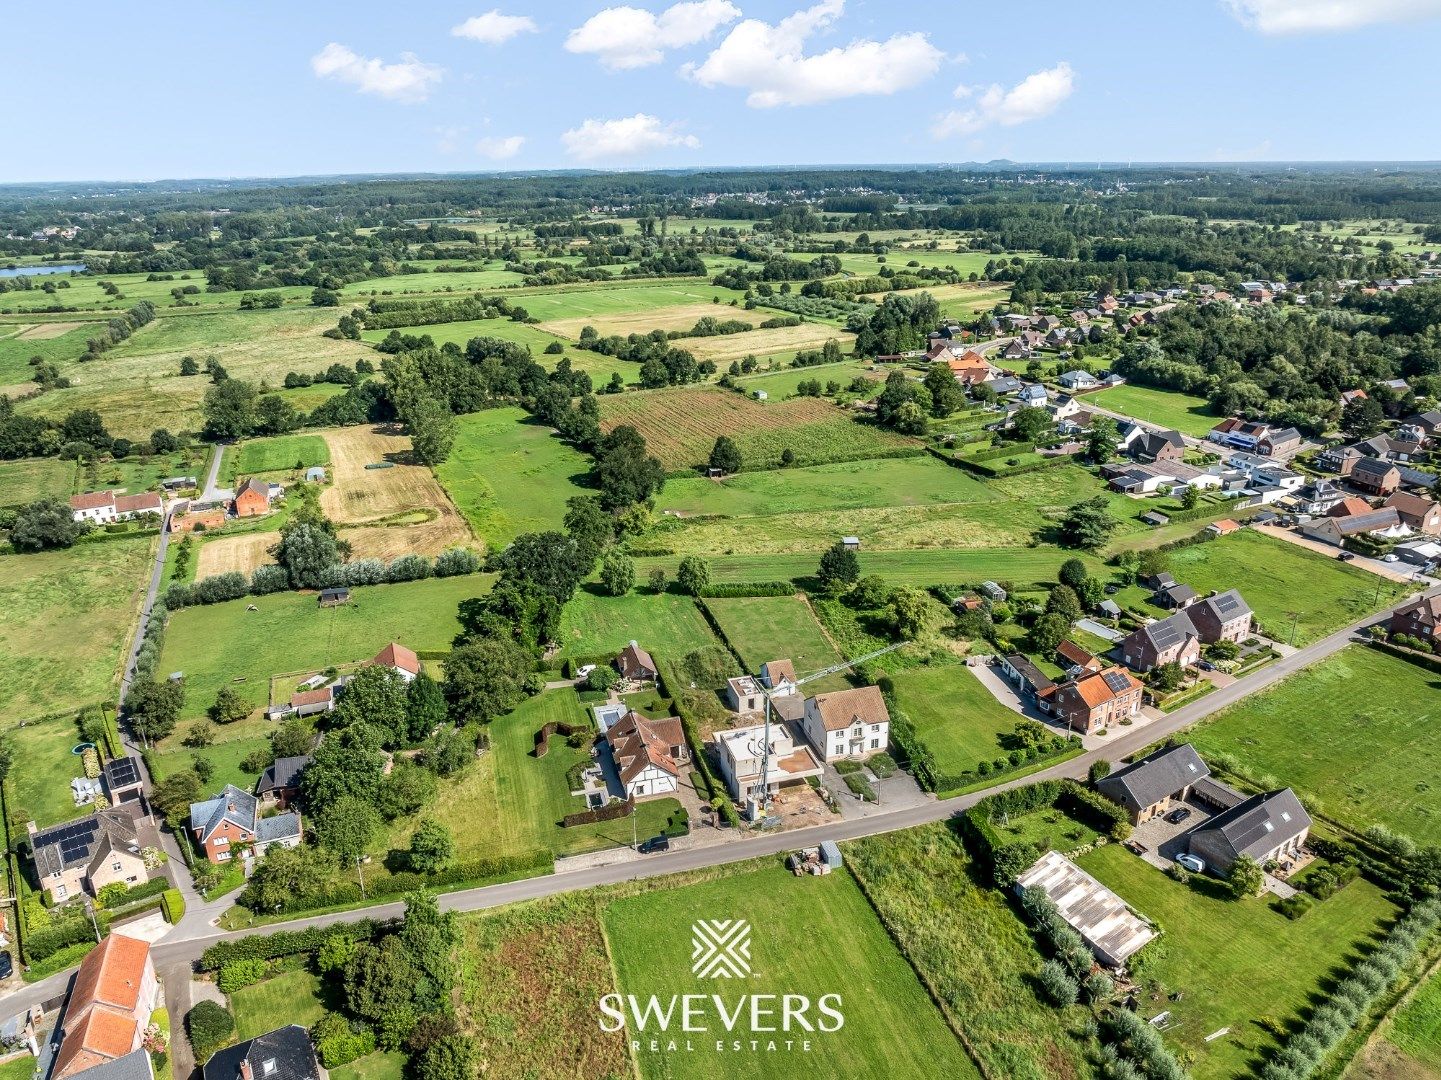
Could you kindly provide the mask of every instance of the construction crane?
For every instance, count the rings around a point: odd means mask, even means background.
[[[768,787],[768,772],[771,753],[771,727],[773,687],[759,686],[765,701],[765,713],[762,758],[760,776],[760,800],[756,811],[751,814],[752,820],[764,817],[770,806],[770,793]],[[810,674],[789,684],[790,690],[797,690],[802,686],[834,674],[845,671],[908,645],[910,641],[901,641],[848,661],[833,665]]]

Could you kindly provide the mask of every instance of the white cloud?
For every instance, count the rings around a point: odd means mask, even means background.
[[[425,101],[434,87],[442,80],[444,69],[436,65],[424,63],[412,53],[402,53],[400,62],[388,64],[377,58],[367,58],[338,43],[331,42],[311,58],[312,69],[317,78],[332,79],[354,86],[359,92],[372,94],[403,103],[417,103]]]
[[[920,32],[899,33],[884,41],[861,40],[817,54],[805,55],[806,40],[838,19],[844,11],[844,0],[823,0],[817,5],[797,12],[773,25],[749,18],[734,28],[700,66],[688,65],[683,71],[702,85],[739,87],[748,91],[747,104],[756,108],[814,104],[857,95],[884,95],[910,88],[936,73],[945,55]]]
[[[603,9],[569,34],[564,47],[572,53],[596,54],[604,67],[613,70],[633,69],[660,63],[666,50],[698,43],[741,15],[741,11],[727,0],[697,0],[676,4],[658,14],[629,5]]]
[[[526,142],[526,137],[518,135],[500,137],[485,137],[480,139],[475,146],[476,151],[483,156],[495,161],[506,160],[515,157]]]
[[[1265,34],[1282,34],[1349,30],[1372,24],[1407,21],[1441,16],[1441,0],[1223,0],[1234,16],[1249,27]]]
[[[497,8],[485,14],[472,17],[451,29],[452,36],[466,38],[490,45],[499,45],[523,33],[534,33],[539,29],[535,21],[528,16],[515,16],[502,14]]]
[[[674,147],[697,148],[701,145],[699,139],[680,130],[676,124],[664,124],[654,116],[638,113],[631,117],[609,120],[586,119],[578,128],[565,131],[560,138],[568,153],[581,160],[637,156],[649,151]]]
[[[975,100],[971,108],[950,111],[939,117],[933,129],[936,138],[972,134],[991,126],[1014,126],[1044,117],[1053,113],[1074,91],[1074,75],[1069,63],[1062,62],[1051,68],[1032,74],[1008,90],[995,83],[983,89],[963,86],[957,87],[955,97]]]

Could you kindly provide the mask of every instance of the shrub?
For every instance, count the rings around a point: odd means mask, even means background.
[[[1293,921],[1300,918],[1312,908],[1314,902],[1302,892],[1282,900],[1278,901],[1275,905],[1275,909],[1284,916]]]
[[[235,960],[222,966],[216,979],[218,988],[227,995],[258,982],[266,976],[267,964],[264,960],[253,958]]]
[[[191,1009],[186,1018],[186,1027],[197,1058],[203,1060],[214,1050],[224,1045],[234,1033],[235,1023],[231,1013],[214,1001],[202,1000]]]
[[[1079,995],[1079,988],[1076,981],[1061,963],[1053,959],[1043,964],[1040,974],[1040,981],[1047,994],[1055,1004],[1063,1007],[1075,1004]]]
[[[376,1044],[374,1032],[366,1026],[353,1024],[340,1014],[328,1013],[312,1028],[312,1036],[322,1064],[326,1069],[333,1069],[351,1062],[374,1051]]]
[[[185,905],[183,895],[178,889],[168,888],[161,895],[161,905],[162,913],[167,923],[173,925],[178,924],[185,914]]]

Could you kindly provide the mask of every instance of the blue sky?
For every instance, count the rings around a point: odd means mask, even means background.
[[[194,4],[151,14],[122,3],[75,1],[17,6],[5,14],[7,97],[0,182],[592,167],[604,168],[970,161],[1432,160],[1440,158],[1441,0],[1168,0],[1136,7],[1016,0],[1000,4],[897,0],[697,0],[676,4],[386,2],[302,0]]]

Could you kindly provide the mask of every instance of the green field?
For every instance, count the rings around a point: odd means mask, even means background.
[[[328,1070],[331,1080],[402,1080],[407,1059],[406,1054],[402,1051],[376,1051],[349,1064]]]
[[[1405,594],[1411,587],[1353,567],[1300,546],[1248,529],[1208,543],[1197,544],[1169,554],[1169,569],[1177,581],[1190,585],[1202,594],[1237,588],[1253,610],[1259,626],[1280,640],[1301,647],[1318,640]],[[1115,599],[1125,607],[1150,595],[1145,590],[1127,589]]]
[[[788,367],[791,356],[781,353],[779,361],[783,369],[762,374],[743,376],[736,381],[747,391],[764,390],[772,398],[782,398],[796,393],[799,383],[817,379],[823,386],[832,381],[838,382],[844,391],[856,377],[866,377],[872,387],[863,396],[879,393],[884,381],[884,373],[866,360],[849,360],[837,363],[800,367]]]
[[[502,547],[521,533],[558,529],[565,515],[567,499],[589,493],[582,485],[589,471],[588,460],[543,425],[533,421],[519,408],[500,408],[458,417],[455,445],[447,461],[436,469],[436,474],[467,523],[492,547]]]
[[[1286,1025],[1314,1004],[1339,963],[1360,945],[1369,944],[1399,910],[1377,887],[1361,877],[1293,922],[1269,907],[1268,898],[1233,899],[1221,883],[1198,877],[1184,886],[1119,846],[1109,844],[1080,857],[1079,864],[1120,895],[1129,905],[1164,928],[1164,936],[1147,946],[1132,962],[1147,980],[1157,979],[1165,991],[1181,991],[1181,1001],[1143,1002],[1140,1015],[1148,1018],[1167,1008],[1173,1013],[1167,1038],[1197,1056],[1191,1072],[1198,1080],[1246,1075],[1277,1046],[1259,1020],[1271,1016]],[[1206,1043],[1205,1036],[1227,1027],[1230,1033]]]
[[[1409,1058],[1430,1071],[1417,1076],[1441,1073],[1441,976],[1433,974],[1393,1018],[1385,1033],[1385,1039]]]
[[[1176,391],[1156,389],[1145,386],[1127,384],[1085,396],[1081,400],[1149,423],[1197,437],[1204,437],[1222,417],[1214,412],[1205,398]]]
[[[0,323],[0,387],[24,383],[31,380],[34,370],[29,362],[36,357],[47,362],[57,364],[75,360],[86,351],[87,340],[93,330],[84,323],[59,323],[56,316],[47,316],[45,323],[10,322]]]
[[[678,658],[693,650],[719,644],[692,598],[672,593],[656,596],[645,587],[624,597],[606,596],[583,586],[563,609],[560,628],[561,657],[618,653],[629,641],[635,640],[654,655]],[[644,580],[644,573],[638,573],[638,580]]]
[[[0,506],[19,507],[40,499],[51,498],[65,500],[73,493],[77,469],[75,462],[52,458],[34,458],[0,462]]]
[[[92,813],[92,807],[75,807],[69,785],[72,779],[83,775],[82,758],[70,752],[81,740],[75,718],[68,714],[41,721],[30,721],[23,727],[11,727],[7,735],[15,750],[18,767],[11,771],[8,779],[11,819],[20,820],[19,812],[24,811],[24,820],[34,820],[42,828]]]
[[[148,577],[153,551],[153,537],[81,543],[74,547],[31,554],[0,556],[0,654],[6,659],[0,666],[0,716],[14,721],[108,699],[116,690],[121,659]]]
[[[788,1077],[800,1074],[892,1080],[904,1076],[976,1077],[980,1075],[847,872],[798,879],[776,867],[615,901],[602,914],[620,993],[640,996],[719,993],[728,1000],[742,993],[806,994],[814,1001],[824,994],[839,994],[846,1022],[840,1032],[810,1034],[808,1054],[797,1043],[788,1051],[780,1034],[778,1050],[758,1051],[729,1049],[731,1037],[751,1038],[745,1027],[728,1037],[712,1016],[712,1031],[694,1039],[694,1050],[667,1052],[664,1037],[657,1052],[649,1049],[650,1034],[630,1031],[640,1074],[645,1077]],[[705,980],[691,974],[689,923],[697,916],[746,919],[752,927],[751,977],[743,987],[732,989],[728,980]],[[714,1048],[718,1039],[726,1044],[725,1052]]]
[[[367,659],[392,639],[417,650],[445,650],[459,631],[458,603],[488,591],[492,578],[478,575],[355,588],[349,604],[321,609],[314,594],[287,592],[186,609],[171,616],[159,669],[162,674],[184,671],[187,694],[184,716],[200,716],[212,702],[221,685],[232,684],[259,703],[266,699],[269,678],[278,673],[320,670],[328,666]]]
[[[897,705],[909,716],[919,737],[931,751],[940,772],[956,775],[973,770],[980,761],[992,761],[1004,755],[1002,737],[1011,733],[1024,718],[1001,704],[965,665],[957,663],[913,668],[892,675]]]
[[[348,284],[341,289],[342,296],[355,298],[377,295],[390,296],[433,293],[453,293],[463,296],[481,291],[521,284],[524,275],[505,270],[502,263],[494,262],[494,268],[472,271],[434,271],[418,274],[403,274],[368,279]]]
[[[241,989],[229,996],[235,1020],[237,1040],[249,1039],[287,1025],[294,1024],[309,1028],[321,1019],[327,1011],[321,1000],[324,988],[319,978],[306,970],[296,970],[283,973]]]
[[[254,474],[298,471],[314,466],[324,466],[330,463],[329,448],[324,438],[319,435],[302,434],[248,440],[236,446],[226,447],[221,476],[232,485]]]
[[[669,481],[657,499],[657,509],[676,511],[688,516],[695,514],[737,516],[766,515],[887,506],[919,506],[998,501],[1003,497],[968,473],[926,456],[855,461],[768,472],[738,473],[720,481],[697,477]]]
[[[740,653],[749,674],[757,674],[765,662],[790,658],[799,677],[839,663],[841,658],[824,634],[804,598],[797,596],[767,597],[706,599],[704,603],[734,649]],[[843,675],[832,675],[805,688],[806,695],[849,687]]]
[[[1432,717],[1441,717],[1437,676],[1416,665],[1360,645],[1355,645],[1232,707],[1195,730],[1194,741],[1199,751],[1232,755],[1247,776],[1292,786],[1333,816],[1358,830],[1377,822],[1426,844],[1441,842],[1441,789],[1436,783],[1441,751],[1431,731]]]

